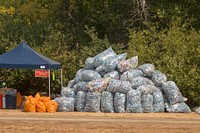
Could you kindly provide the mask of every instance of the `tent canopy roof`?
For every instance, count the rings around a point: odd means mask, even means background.
[[[17,68],[34,69],[61,69],[62,67],[61,63],[55,61],[43,55],[38,53],[26,44],[26,43],[23,42],[17,46],[13,49],[1,55],[0,56],[0,68]]]

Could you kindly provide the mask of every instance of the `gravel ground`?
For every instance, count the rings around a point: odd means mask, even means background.
[[[200,115],[194,113],[97,113],[75,112],[67,112],[45,113],[31,113],[23,112],[20,110],[0,110],[0,133],[25,133],[40,132],[44,133],[48,132],[65,133],[109,133],[113,132],[122,133],[173,133],[200,133]]]

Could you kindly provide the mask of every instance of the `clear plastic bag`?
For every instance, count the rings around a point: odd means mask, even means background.
[[[153,96],[150,94],[146,94],[148,95],[142,95],[141,99],[142,109],[144,113],[149,113],[153,112]]]
[[[87,93],[83,91],[78,91],[75,98],[75,109],[80,112],[83,112],[86,104],[86,95]]]
[[[77,82],[73,79],[74,80],[70,80],[68,83],[68,86],[67,87],[71,88],[75,87],[74,86]]]
[[[94,92],[94,91],[98,92],[102,92],[107,88],[110,78],[100,78],[102,79],[97,79],[89,82],[87,85],[88,91]]]
[[[118,90],[117,89],[118,92],[126,94],[128,91],[132,89],[132,86],[130,82],[128,81],[122,81],[120,86]]]
[[[118,91],[122,81],[114,79],[110,79],[109,84],[106,90],[106,91],[113,92],[114,93]]]
[[[161,91],[159,90],[156,91],[152,94],[153,98],[153,112],[164,112],[164,99]]]
[[[74,84],[74,88],[75,92],[82,91],[86,91],[84,92],[88,91],[87,84],[89,82],[85,82],[83,81],[81,82],[80,82],[75,85]]]
[[[105,63],[105,61],[115,57],[117,57],[117,55],[113,50],[112,48],[108,48],[108,49],[95,56],[93,59],[94,59],[93,62],[94,67],[97,67],[103,64],[104,61]]]
[[[140,91],[142,95],[152,94],[157,91],[160,91],[156,86],[152,85],[142,85],[138,87],[137,86],[137,90],[139,90]]]
[[[135,89],[140,86],[145,85],[154,85],[154,83],[150,80],[148,78],[142,77],[135,77],[137,78],[133,78],[131,81],[131,82],[133,89]]]
[[[61,91],[61,95],[67,97],[71,98],[75,98],[75,94],[74,89],[67,87],[63,87]]]
[[[100,111],[100,107],[101,93],[99,92],[87,92],[86,101],[86,105],[84,111],[85,112],[102,112]]]
[[[144,64],[138,67],[139,70],[143,70],[142,71],[144,75],[144,76],[149,77],[151,77],[153,72],[155,69],[154,65],[152,64]]]
[[[116,94],[115,92],[114,99],[114,109],[116,113],[124,113],[125,111],[125,107],[126,95],[122,93],[117,92]]]
[[[137,67],[138,63],[138,56],[134,56],[136,57],[133,57],[129,59],[120,61],[117,66],[118,70],[121,72],[125,72],[126,71],[134,68]]]
[[[101,76],[101,77],[105,77],[103,76],[108,72],[105,71],[103,66],[101,65],[99,66],[95,69],[95,72],[99,73]]]
[[[118,71],[114,70],[110,72],[109,72],[103,76],[105,77],[103,78],[111,78],[119,80],[120,74]]]
[[[165,74],[157,70],[153,71],[151,79],[153,81],[156,86],[161,87],[162,85],[162,83],[167,82],[167,78]]]
[[[143,72],[140,70],[132,69],[128,71],[126,71],[120,76],[120,80],[126,81],[130,81],[134,78],[138,77],[142,77],[143,76]]]
[[[171,105],[175,104],[176,103],[183,102],[184,100],[182,95],[179,89],[175,83],[176,82],[170,81],[163,83],[162,86],[164,93],[167,99]]]
[[[74,110],[74,105],[75,99],[74,98],[70,98],[63,96],[61,97],[55,98],[54,101],[56,101],[58,105],[58,107],[57,111],[60,112],[73,112]]]
[[[141,92],[142,95],[146,95],[151,94],[153,97],[153,112],[164,112],[164,99],[161,91],[160,90],[160,89],[153,85],[144,85],[140,86],[136,89]]]
[[[102,68],[103,70],[107,72],[108,72],[112,71],[116,69],[119,62],[124,60],[126,58],[127,54],[125,53],[120,55],[119,55],[113,58],[111,58],[108,60],[104,62],[103,61]]]
[[[103,93],[102,91],[101,102],[101,111],[104,112],[109,113],[113,113],[114,112],[113,99],[113,94],[110,92],[108,92],[104,91]]]
[[[85,68],[94,68],[94,64],[93,61],[94,63],[94,58],[90,57],[86,59],[85,64]]]
[[[100,74],[92,70],[84,70],[80,71],[77,75],[77,76],[79,80],[79,81],[83,81],[87,82],[97,79],[101,78]]]
[[[126,112],[129,113],[140,113],[142,112],[141,97],[141,92],[137,90],[130,90],[127,94],[127,99],[126,103],[127,101],[127,105]]]
[[[118,64],[120,60],[116,57],[114,58],[112,58],[108,60],[102,64],[102,67],[104,71],[108,72],[112,71],[116,69],[117,65]]]
[[[190,113],[191,111],[191,110],[188,105],[184,102],[177,103],[173,105],[169,105],[171,104],[166,102],[165,105],[166,103],[166,109],[168,112],[175,113]]]

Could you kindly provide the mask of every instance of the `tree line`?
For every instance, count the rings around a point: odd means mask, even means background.
[[[150,63],[155,64],[156,68],[167,74],[169,80],[174,80],[179,87],[183,95],[189,99],[187,103],[191,106],[200,105],[200,86],[198,82],[200,79],[200,38],[199,34],[200,24],[200,17],[199,13],[200,9],[200,3],[196,0],[131,0],[105,0],[101,1],[97,0],[89,0],[85,1],[79,0],[0,0],[0,54],[4,53],[24,41],[37,51],[63,64],[63,71],[64,85],[67,85],[68,81],[74,78],[77,70],[84,66],[84,62],[86,58],[91,57],[111,46],[117,53],[127,52],[129,57],[139,55],[139,64]],[[48,88],[46,79],[33,78],[33,71],[27,70],[7,70],[1,69],[1,79],[6,79],[10,86],[17,88],[24,94],[47,90]],[[52,85],[53,92],[59,93],[60,89],[60,81],[58,76]],[[54,72],[59,75],[57,71]]]

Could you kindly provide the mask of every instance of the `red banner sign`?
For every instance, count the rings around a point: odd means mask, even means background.
[[[48,70],[35,70],[35,77],[43,77],[47,78],[49,75],[48,74]]]

